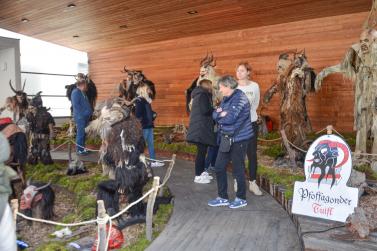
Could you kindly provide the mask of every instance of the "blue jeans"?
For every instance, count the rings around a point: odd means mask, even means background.
[[[155,159],[154,143],[153,132],[153,128],[149,128],[147,129],[143,129],[143,135],[148,147],[149,157],[153,159]]]
[[[89,120],[89,118],[75,118],[77,134],[76,135],[76,145],[77,143],[76,149],[77,153],[79,151],[83,151],[85,146],[85,129],[88,124]]]

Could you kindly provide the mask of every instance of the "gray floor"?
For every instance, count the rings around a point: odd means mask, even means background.
[[[269,250],[273,251],[278,250],[300,250],[299,241],[296,229],[288,215],[276,201],[269,194],[259,197],[247,194],[248,206],[240,209],[218,208],[211,208],[207,206],[207,201],[217,196],[216,180],[209,184],[199,184],[193,183],[193,162],[178,160],[173,170],[168,186],[174,196],[174,208],[172,216],[163,232],[152,243],[147,250],[151,251],[204,250],[246,250],[250,251]],[[63,152],[54,152],[53,159],[67,159],[67,154]],[[98,158],[95,152],[81,159],[88,161],[94,161]],[[155,171],[159,176],[165,174],[165,168],[160,168]],[[230,193],[231,198],[234,198],[234,194]]]
[[[207,201],[217,196],[216,180],[209,184],[199,184],[193,183],[193,163],[188,161],[178,160],[168,185],[175,197],[173,214],[166,228],[147,250],[149,251],[168,250],[245,250],[251,251],[266,250],[300,250],[299,241],[296,229],[288,215],[276,201],[271,196],[267,195],[260,197],[254,196],[248,193],[248,206],[240,209],[232,210],[226,207],[218,208],[212,208],[207,205]],[[230,197],[234,198],[233,192]]]

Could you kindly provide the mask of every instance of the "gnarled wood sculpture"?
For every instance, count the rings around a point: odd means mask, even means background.
[[[268,89],[264,95],[264,103],[268,104],[274,94],[279,92],[280,96],[280,129],[285,131],[288,140],[296,146],[301,147],[303,146],[306,139],[306,134],[312,130],[306,107],[306,97],[308,93],[314,91],[315,74],[313,70],[309,65],[304,51],[302,52],[289,52],[281,54],[277,65],[278,76],[276,82]]]

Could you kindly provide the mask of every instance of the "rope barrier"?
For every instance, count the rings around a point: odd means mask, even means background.
[[[66,141],[60,145],[55,148],[49,151],[52,152],[53,152],[60,148],[68,143],[69,143],[70,140],[68,140]]]
[[[54,221],[35,218],[27,216],[19,212],[15,213],[19,216],[27,220],[48,224],[52,225],[56,225],[66,227],[71,227],[91,224],[96,223],[99,227],[99,225],[105,225],[109,221],[109,226],[106,241],[106,251],[108,248],[108,243],[110,238],[112,227],[112,220],[120,216],[129,210],[129,209],[143,200],[156,190],[162,188],[166,183],[170,177],[171,171],[166,174],[166,176],[163,183],[156,187],[152,188],[148,191],[141,197],[137,200],[133,202],[116,214],[110,217],[110,216],[106,214],[105,217],[101,218],[97,217],[96,219],[81,222],[73,223],[63,223]],[[153,161],[166,162],[173,162],[174,166],[174,158],[169,160],[161,160],[146,158]],[[99,235],[100,229],[98,228],[97,232],[98,236],[97,241],[97,246],[96,250],[98,251],[100,244],[100,240]],[[67,142],[63,143],[66,144]]]
[[[258,141],[267,142],[271,142],[278,141],[282,139],[282,137],[281,137],[274,139],[269,139],[271,140],[259,138],[257,139]]]
[[[35,218],[30,217],[23,214],[19,212],[17,212],[17,215],[22,217],[23,218],[28,220],[33,221],[44,223],[52,225],[56,225],[66,227],[72,227],[76,226],[92,224],[97,222],[97,220],[91,220],[82,222],[74,223],[63,223],[47,220]]]
[[[173,162],[173,160],[172,159],[168,160],[159,160],[151,158],[145,157],[145,159],[150,161],[163,163],[164,162]]]
[[[308,151],[301,149],[303,148],[298,147],[288,140],[287,140],[290,145],[300,151],[305,153]]]
[[[72,143],[77,146],[82,148],[88,151],[96,152],[100,152],[100,150],[93,149],[87,148],[78,144],[72,140],[71,139],[71,143]]]

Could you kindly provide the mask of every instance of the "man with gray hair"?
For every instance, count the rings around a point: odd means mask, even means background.
[[[240,90],[236,89],[238,85],[237,81],[231,76],[227,75],[218,80],[219,89],[224,98],[219,107],[213,113],[213,119],[219,124],[219,132],[221,136],[219,151],[216,161],[215,167],[215,171],[217,179],[218,191],[218,198],[208,201],[208,205],[213,207],[222,206],[229,206],[229,208],[239,208],[247,205],[246,197],[245,174],[245,159],[248,142],[253,135],[253,130],[250,117],[250,105],[247,96]],[[237,189],[235,201],[229,202],[227,190],[227,178],[226,167],[231,160],[233,167],[233,175],[237,182]]]

